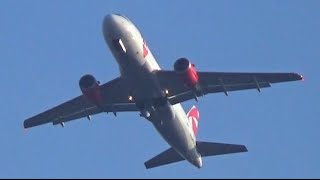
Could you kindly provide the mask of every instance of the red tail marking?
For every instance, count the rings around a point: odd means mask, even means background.
[[[190,110],[187,115],[189,120],[191,121],[193,131],[195,136],[197,135],[198,131],[199,114],[199,113],[198,109],[194,106],[190,109]]]
[[[143,41],[143,58],[145,58],[148,54],[148,48],[145,41]]]

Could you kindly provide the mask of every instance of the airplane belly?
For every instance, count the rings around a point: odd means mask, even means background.
[[[157,130],[170,146],[171,146],[182,156],[187,159],[190,159],[194,157],[191,157],[190,152],[194,151],[196,146],[195,141],[192,136],[189,132],[186,125],[185,124],[181,118],[184,118],[178,113],[181,111],[177,111],[177,109],[182,110],[182,108],[180,104],[172,105],[168,104],[168,105],[158,108],[156,110],[152,115],[151,117],[153,124]]]
[[[194,158],[198,155],[196,151],[196,143],[195,138],[187,125],[188,120],[184,111],[180,104],[172,105],[168,102],[165,104],[160,106],[154,107],[154,111],[150,112],[151,116],[146,118],[151,121],[157,130],[168,144],[174,148],[180,155],[189,160]],[[127,82],[131,85],[128,86],[132,87],[132,93],[133,98],[137,105],[140,101],[145,103],[150,102],[152,107],[152,100],[163,97],[165,97],[164,91],[161,87],[156,77],[153,76],[152,71],[151,65],[147,62],[142,66],[138,72],[136,68],[127,69],[122,77],[127,78]]]
[[[120,23],[111,24],[111,26],[106,22],[104,29],[104,33],[106,41],[119,65],[122,79],[127,83],[131,97],[136,104],[141,113],[141,115],[150,120],[161,135],[181,156],[189,160],[194,158],[194,154],[196,154],[196,145],[194,137],[190,130],[187,117],[180,104],[172,105],[167,101],[162,101],[166,96],[163,89],[161,87],[157,78],[152,72],[155,70],[161,70],[158,64],[138,29],[137,30],[133,24],[128,23],[124,26],[120,26],[122,20],[119,20]]]

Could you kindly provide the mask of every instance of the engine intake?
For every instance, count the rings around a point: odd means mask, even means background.
[[[94,87],[94,85],[98,84],[94,76],[93,76],[89,74],[86,74],[88,75],[84,75],[81,79],[80,78],[79,85],[82,91],[85,90],[89,89],[93,87]]]
[[[181,58],[177,60],[174,64],[174,68],[176,72],[182,73],[188,70],[191,66],[191,65],[190,61],[186,58]]]
[[[199,81],[198,74],[195,68],[194,64],[193,64],[186,58],[179,58],[174,64],[174,69],[180,76],[182,80],[187,86],[191,87],[195,87],[198,83]]]
[[[83,94],[93,103],[97,105],[101,105],[102,103],[102,99],[101,92],[100,88],[99,81],[97,81],[95,77],[89,74],[82,76],[79,82],[79,86]]]

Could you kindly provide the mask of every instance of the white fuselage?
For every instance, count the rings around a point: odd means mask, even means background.
[[[198,167],[202,167],[202,162],[201,157],[196,148],[196,139],[191,126],[188,121],[188,117],[180,104],[172,105],[166,100],[161,106],[153,106],[153,99],[163,99],[165,96],[164,89],[162,89],[157,79],[154,75],[154,71],[160,70],[159,66],[145,42],[141,34],[134,24],[130,20],[123,16],[115,14],[111,14],[106,16],[105,17],[103,23],[103,32],[105,40],[118,63],[122,79],[127,83],[131,93],[132,98],[140,110],[142,115],[147,119],[152,122],[155,127],[162,136],[180,155],[193,164]]]

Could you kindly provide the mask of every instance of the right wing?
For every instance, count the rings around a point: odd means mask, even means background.
[[[100,86],[102,94],[103,99],[103,103],[102,107],[98,107],[92,103],[83,95],[77,97],[53,108],[37,115],[28,119],[24,121],[24,128],[28,128],[52,122],[54,125],[69,121],[96,114],[103,112],[116,112],[139,111],[134,103],[128,103],[128,99],[129,93],[125,83],[119,77],[113,80]]]
[[[211,93],[217,93],[224,92],[227,96],[229,91],[234,91],[250,89],[257,89],[259,92],[261,88],[271,87],[270,83],[277,83],[291,81],[301,80],[304,78],[300,75],[295,73],[248,73],[226,72],[198,72],[199,82],[201,92],[195,92],[193,88],[189,87],[186,87],[180,76],[174,71],[169,71],[162,70],[154,72],[158,78],[163,89],[167,89],[169,92],[169,100],[171,104],[180,103],[194,98],[197,96],[205,95]]]

